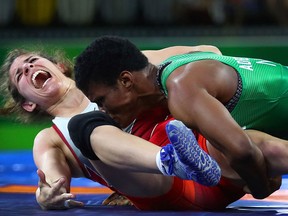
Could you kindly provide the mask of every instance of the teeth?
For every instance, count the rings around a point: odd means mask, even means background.
[[[37,88],[43,88],[51,77],[49,73],[41,70],[40,70],[38,71],[37,71],[33,74],[32,75],[31,80],[32,78],[32,82],[36,89]],[[38,75],[39,75],[41,76],[37,78]]]
[[[38,74],[42,73],[46,73],[46,72],[39,70],[41,71],[36,71],[32,76],[32,81],[34,82],[36,77],[37,77]]]
[[[43,88],[46,84],[51,78],[48,78],[44,83],[42,87]]]

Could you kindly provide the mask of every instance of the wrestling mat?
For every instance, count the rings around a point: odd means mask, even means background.
[[[34,192],[35,192],[38,179],[36,172],[36,168],[33,162],[31,151],[6,151],[0,153],[0,215],[6,216],[15,215],[35,215],[40,216],[44,215],[67,216],[75,215],[88,216],[95,215],[99,216],[103,215],[107,216],[122,215],[163,215],[168,216],[187,215],[204,216],[227,215],[260,215],[264,216],[269,215],[288,215],[288,176],[283,176],[283,184],[280,190],[276,192],[269,197],[263,200],[256,200],[249,196],[245,196],[240,200],[233,203],[224,211],[218,212],[199,212],[187,211],[183,212],[171,211],[163,211],[159,212],[151,211],[140,211],[131,206],[102,206],[101,203],[112,191],[94,182],[81,178],[72,180],[72,192],[77,194],[77,200],[81,200],[86,204],[84,208],[76,208],[67,210],[55,211],[42,211],[36,202]]]

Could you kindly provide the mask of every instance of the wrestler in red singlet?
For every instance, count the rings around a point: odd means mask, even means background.
[[[174,181],[169,192],[157,197],[142,198],[136,197],[131,197],[124,194],[123,195],[129,198],[138,209],[145,210],[208,210],[221,210],[231,203],[242,197],[244,194],[241,189],[234,186],[226,179],[222,177],[221,181],[217,186],[211,187],[207,187],[190,180],[182,180],[174,176]],[[169,143],[165,128],[169,121],[173,120],[167,109],[157,108],[138,116],[138,117],[131,125],[130,129],[130,133],[149,141],[159,146],[163,146]],[[60,136],[71,151],[85,174],[87,178],[100,183],[108,187],[110,186],[99,176],[90,163],[81,153],[70,139],[67,127],[69,119],[61,118],[58,117],[53,120],[54,125],[53,127]],[[195,133],[195,135],[201,148],[207,152],[206,139],[202,136]],[[91,103],[86,111],[93,110],[93,103]],[[111,190],[118,191],[111,187],[110,187]]]
[[[134,204],[138,208],[142,210],[198,210],[210,210],[221,210],[231,203],[241,198],[244,194],[241,188],[232,185],[229,180],[222,177],[220,183],[213,187],[207,187],[190,180],[182,180],[174,176],[174,182],[169,192],[158,197],[140,198],[127,196]],[[167,109],[158,108],[149,111],[144,114],[139,116],[134,122],[130,129],[130,133],[149,141],[159,146],[163,146],[169,143],[165,128],[166,124],[171,120],[173,120]],[[204,151],[208,152],[206,144],[206,140],[201,134],[194,133],[200,146]]]

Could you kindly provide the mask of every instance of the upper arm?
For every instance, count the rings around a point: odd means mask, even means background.
[[[183,66],[171,74],[167,81],[168,93],[168,103],[171,113],[175,118],[184,122],[187,126],[197,130],[203,134],[210,142],[224,153],[228,153],[232,155],[236,154],[244,147],[242,143],[250,144],[249,140],[241,128],[233,118],[223,104],[223,101],[235,93],[233,92],[229,92],[231,87],[229,81],[229,76],[223,78],[225,72],[219,72],[217,75],[217,70],[221,70],[221,67],[217,69],[216,65],[213,66],[213,61],[211,67],[207,66],[208,62],[203,63],[197,62],[198,64]],[[233,79],[232,74],[230,79]],[[227,95],[223,92],[228,92]],[[211,72],[212,68],[214,71]]]
[[[65,177],[70,183],[71,178],[71,174],[70,169],[63,151],[60,147],[61,146],[56,136],[58,136],[53,129],[47,128],[38,133],[34,140],[33,152],[33,156],[36,166],[44,172],[47,179],[45,180],[49,183],[53,182],[57,180],[61,177]]]
[[[202,51],[206,51],[213,52],[218,54],[222,54],[220,50],[216,47],[211,45],[201,45],[197,46],[173,46],[158,50],[146,50],[141,52],[148,58],[149,62],[155,65],[157,65],[159,64],[168,58],[175,55],[183,54],[191,52]]]

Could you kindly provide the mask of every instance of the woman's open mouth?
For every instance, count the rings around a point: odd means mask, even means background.
[[[33,73],[32,78],[32,82],[35,88],[38,89],[43,88],[46,84],[51,78],[52,76],[48,72],[41,70],[40,70]]]

